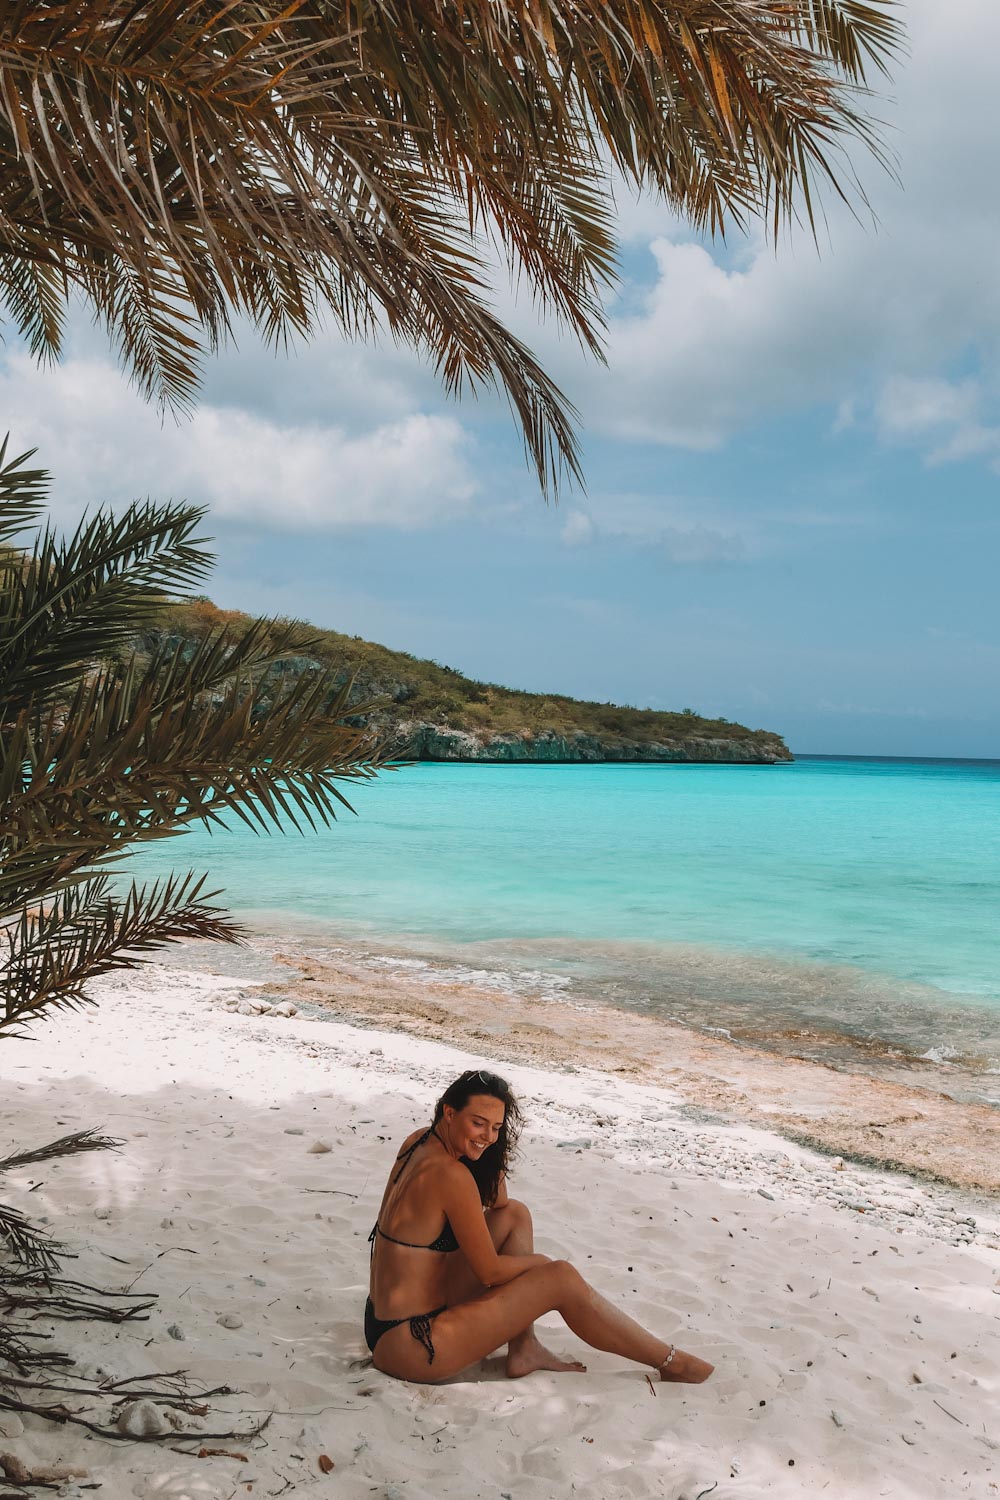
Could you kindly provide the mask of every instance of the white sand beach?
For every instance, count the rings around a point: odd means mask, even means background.
[[[102,984],[100,1007],[52,1018],[28,1041],[0,1045],[0,1154],[91,1125],[121,1138],[124,1147],[8,1175],[0,1196],[46,1224],[80,1256],[65,1271],[81,1281],[157,1294],[148,1322],[52,1324],[55,1344],[74,1353],[84,1373],[123,1377],[186,1369],[197,1384],[235,1388],[164,1443],[107,1443],[84,1432],[0,1413],[0,1450],[32,1464],[75,1465],[105,1500],[231,1500],[231,1496],[335,1496],[339,1500],[689,1500],[813,1496],[934,1500],[1000,1496],[1000,1204],[816,1154],[751,1125],[697,1112],[677,1094],[593,1069],[504,1064],[528,1116],[511,1193],[533,1209],[538,1250],[573,1260],[595,1284],[655,1330],[716,1362],[717,1375],[701,1388],[650,1384],[641,1368],[581,1347],[555,1314],[544,1321],[549,1343],[587,1359],[589,1373],[504,1380],[499,1356],[440,1386],[405,1386],[372,1370],[362,1335],[369,1231],[394,1151],[457,1071],[495,1061],[427,1039],[314,1018],[232,1013],[223,1002],[250,993],[245,982],[156,967]],[[198,1431],[255,1423],[274,1413],[259,1439],[218,1443],[230,1452],[198,1457]]]

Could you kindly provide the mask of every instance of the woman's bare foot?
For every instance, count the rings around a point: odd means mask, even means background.
[[[506,1363],[505,1372],[508,1378],[519,1378],[538,1370],[558,1372],[586,1372],[586,1366],[578,1361],[561,1359],[544,1346],[538,1339],[533,1336],[525,1341],[518,1340],[516,1347],[509,1349]]]
[[[714,1366],[696,1356],[679,1349],[672,1345],[667,1358],[659,1367],[660,1380],[681,1383],[699,1384],[707,1380],[714,1370]]]

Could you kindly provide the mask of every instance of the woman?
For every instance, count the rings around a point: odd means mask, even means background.
[[[533,1320],[554,1309],[586,1344],[651,1366],[665,1380],[699,1384],[712,1373],[713,1366],[648,1332],[595,1291],[570,1263],[533,1253],[532,1222],[524,1205],[508,1198],[505,1174],[520,1132],[521,1114],[507,1082],[489,1072],[464,1072],[438,1100],[431,1128],[409,1135],[394,1165],[372,1233],[370,1292],[365,1311],[365,1333],[376,1369],[414,1383],[444,1380],[506,1344],[508,1376],[522,1376],[534,1370],[584,1371],[581,1363],[558,1359],[537,1340]]]

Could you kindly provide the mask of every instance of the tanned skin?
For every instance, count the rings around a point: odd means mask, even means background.
[[[380,1372],[423,1384],[444,1380],[507,1345],[507,1376],[520,1377],[539,1369],[582,1374],[586,1367],[578,1361],[559,1359],[536,1338],[533,1324],[545,1312],[558,1311],[575,1334],[591,1347],[617,1354],[656,1370],[664,1380],[693,1384],[707,1380],[714,1367],[643,1328],[591,1287],[571,1263],[534,1253],[531,1217],[525,1205],[509,1198],[502,1178],[496,1204],[484,1212],[475,1181],[462,1160],[476,1161],[496,1140],[504,1124],[504,1103],[488,1094],[473,1094],[461,1111],[446,1105],[435,1132],[415,1150],[397,1179],[386,1186],[378,1221],[387,1234],[423,1246],[437,1238],[447,1216],[460,1248],[448,1255],[401,1246],[378,1236],[371,1271],[371,1299],[380,1319],[405,1318],[445,1306],[433,1323],[434,1362],[405,1322],[380,1337],[372,1360]],[[403,1144],[402,1153],[425,1133],[417,1130]]]

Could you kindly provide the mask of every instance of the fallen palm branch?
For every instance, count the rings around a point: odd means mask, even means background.
[[[209,1430],[197,1425],[185,1431],[187,1417],[199,1421],[208,1415],[212,1398],[237,1394],[229,1385],[204,1389],[192,1387],[184,1370],[111,1379],[91,1379],[75,1372],[73,1357],[57,1349],[37,1347],[53,1335],[35,1327],[22,1326],[40,1319],[63,1321],[89,1320],[117,1324],[144,1321],[157,1300],[155,1294],[136,1295],[42,1272],[0,1267],[0,1410],[37,1416],[59,1425],[76,1425],[111,1441],[155,1441],[253,1440],[268,1422]],[[147,1422],[148,1430],[128,1416],[142,1402],[162,1412],[162,1421]],[[79,1408],[68,1405],[69,1397],[87,1398]],[[38,1398],[43,1394],[55,1398],[47,1401]]]
[[[31,1272],[47,1273],[57,1270],[66,1249],[18,1210],[0,1203],[0,1250],[5,1245],[14,1261]],[[60,1138],[43,1146],[18,1152],[0,1160],[0,1174],[49,1161],[96,1150],[117,1150],[122,1143],[89,1128]],[[0,1269],[0,1287],[10,1284],[10,1277]]]
[[[23,1264],[44,1269],[54,1269],[58,1264],[57,1252],[59,1247],[45,1232],[34,1225],[20,1212],[6,1205],[0,1204],[0,1243],[4,1242],[15,1258]]]
[[[208,1429],[198,1424],[209,1414],[211,1399],[236,1394],[231,1387],[193,1388],[184,1370],[125,1377],[90,1379],[76,1371],[73,1357],[52,1345],[53,1334],[38,1323],[80,1321],[119,1324],[145,1322],[157,1299],[155,1293],[135,1294],[130,1288],[106,1288],[59,1274],[60,1258],[70,1253],[14,1209],[0,1209],[0,1235],[6,1242],[6,1253],[0,1260],[0,1410],[39,1417],[57,1425],[82,1426],[94,1435],[113,1441],[160,1442],[253,1441],[268,1421]],[[87,1131],[1,1161],[0,1171],[84,1150],[114,1147],[119,1143]],[[61,1482],[31,1471],[14,1459],[14,1474],[2,1464],[9,1455],[0,1455],[0,1473],[18,1489],[0,1491],[0,1496],[26,1497],[30,1489],[59,1488]]]

